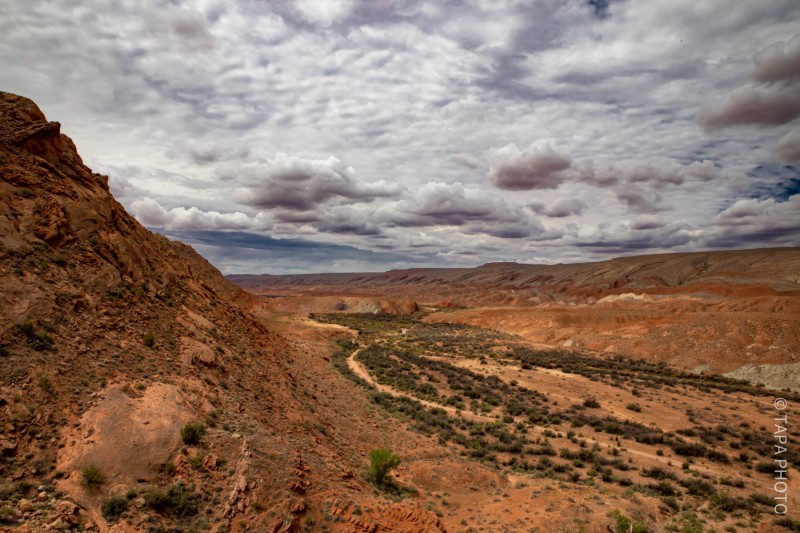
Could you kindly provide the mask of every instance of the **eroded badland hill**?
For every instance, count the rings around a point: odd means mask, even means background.
[[[776,391],[718,375],[749,363],[771,385],[794,386],[797,346],[800,255],[796,249],[640,257],[587,265],[527,266],[494,263],[477,269],[404,271],[383,274],[234,278],[255,295],[234,286],[190,248],[145,230],[111,197],[105,179],[84,166],[72,142],[27,99],[0,92],[0,531],[218,532],[305,531],[355,532],[784,531],[800,526],[797,477],[798,439],[790,433],[783,453],[789,480],[776,492],[775,416],[793,410],[800,396],[785,390],[786,410],[775,410]],[[402,459],[380,485],[366,473],[371,450],[388,448]]]
[[[519,335],[542,346],[567,347],[666,362],[683,369],[715,373],[734,372],[735,376],[800,391],[800,248],[767,249],[626,257],[595,263],[559,265],[528,265],[497,263],[471,269],[410,269],[377,274],[333,274],[278,276],[231,276],[231,280],[254,293],[273,296],[292,295],[291,301],[310,310],[322,311],[340,308],[394,312],[392,301],[406,301],[406,306],[422,305],[433,312],[428,320],[489,327]],[[308,296],[305,305],[297,297]]]

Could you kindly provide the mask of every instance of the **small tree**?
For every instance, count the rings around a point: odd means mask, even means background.
[[[379,448],[373,449],[370,453],[370,466],[368,476],[376,485],[383,485],[389,472],[400,464],[401,460],[399,456],[387,449]]]

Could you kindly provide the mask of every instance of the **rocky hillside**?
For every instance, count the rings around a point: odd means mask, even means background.
[[[321,362],[256,316],[253,298],[233,285],[189,247],[148,231],[135,221],[109,193],[106,177],[94,173],[83,164],[72,141],[28,99],[0,92],[0,531],[71,530],[127,531],[295,531],[332,510],[331,494],[338,495],[338,521],[330,531],[385,531],[394,526],[439,530],[437,517],[408,504],[390,504],[372,494],[359,472],[364,458],[335,437],[336,414],[327,412],[306,369]],[[364,507],[372,512],[354,515],[348,509]]]

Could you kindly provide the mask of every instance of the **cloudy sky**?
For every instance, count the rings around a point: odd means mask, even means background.
[[[114,194],[145,226],[191,244],[226,273],[280,273],[322,271],[376,271],[413,266],[474,266],[488,261],[575,262],[646,253],[800,245],[800,1],[670,0],[504,0],[373,1],[341,0],[48,1],[5,0],[0,19],[0,89],[30,97],[74,139],[87,165],[109,176]]]

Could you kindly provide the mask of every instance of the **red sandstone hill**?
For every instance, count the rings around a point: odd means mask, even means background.
[[[106,177],[94,173],[83,164],[72,141],[27,98],[0,92],[0,531],[86,530],[91,531],[296,531],[330,511],[339,514],[330,531],[441,530],[438,517],[409,503],[394,504],[372,494],[360,471],[367,455],[362,446],[383,443],[378,433],[351,423],[355,405],[349,392],[341,399],[336,375],[321,384],[316,375],[328,368],[324,357],[332,349],[326,341],[314,346],[284,337],[258,316],[258,302],[229,282],[193,249],[146,230],[110,195]],[[181,427],[192,421],[204,422],[207,430],[197,445],[181,446]],[[105,509],[114,498],[128,509],[119,518]],[[354,515],[350,509],[364,507],[369,513]]]

